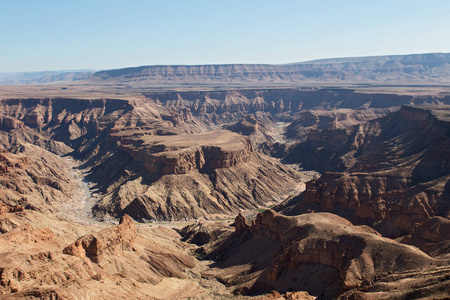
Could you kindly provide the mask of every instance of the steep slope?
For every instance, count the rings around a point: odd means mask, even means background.
[[[154,219],[163,220],[192,218],[235,212],[241,209],[254,208],[281,197],[297,185],[298,175],[274,160],[254,152],[248,139],[228,131],[201,133],[208,127],[183,109],[171,110],[149,101],[53,99],[8,99],[1,102],[1,107],[4,113],[2,139],[4,148],[15,151],[32,147],[30,143],[41,146],[60,154],[70,153],[74,158],[84,161],[80,167],[89,171],[88,179],[95,184],[94,188],[102,200],[94,207],[94,213],[101,218],[110,216],[119,217],[126,213],[137,219]],[[40,197],[40,202],[59,203],[52,195]],[[17,198],[13,204],[22,204]]]
[[[449,272],[450,268],[447,266],[434,267],[423,269],[399,272],[380,277],[375,280],[364,285],[359,288],[352,290],[340,295],[339,299],[415,299],[447,299],[450,292]]]
[[[450,257],[450,219],[436,216],[429,219],[413,230],[412,233],[402,238],[402,243],[410,244],[419,247],[421,250],[434,257]]]
[[[450,144],[450,110],[448,106],[422,107],[403,106],[400,111],[379,119],[344,130],[325,130],[310,133],[306,141],[293,148],[287,159],[291,161],[301,161],[304,167],[318,170],[340,171],[325,173],[317,180],[308,183],[305,193],[292,201],[297,202],[295,211],[328,211],[337,213],[348,218],[354,223],[371,225],[384,234],[390,236],[399,236],[435,215],[448,217],[450,206],[449,202],[450,158],[448,149]]]
[[[64,205],[67,201],[67,197],[74,197],[76,194],[77,183],[72,176],[70,166],[66,160],[39,147],[28,144],[22,144],[19,153],[13,153],[0,149],[0,202],[11,206],[15,205],[19,205],[27,209],[31,209],[39,211],[57,213]]]
[[[289,217],[268,210],[258,215],[252,224],[248,225],[244,217],[238,216],[235,222],[235,232],[221,235],[214,241],[204,245],[198,251],[218,261],[203,276],[217,276],[221,281],[234,288],[236,293],[250,294],[267,292],[275,290],[281,293],[292,291],[305,291],[322,299],[335,298],[345,291],[359,287],[389,274],[413,270],[419,271],[425,268],[436,269],[440,263],[414,247],[408,246],[380,236],[376,231],[365,226],[354,226],[348,221],[338,216],[327,213],[315,213]]]
[[[130,132],[119,132],[110,137],[120,141],[120,150],[130,155],[136,163],[141,163],[140,169],[136,173],[123,175],[125,179],[118,187],[111,186],[106,195],[93,209],[99,215],[106,213],[116,216],[126,213],[137,219],[154,219],[158,220],[171,219],[197,218],[214,214],[227,214],[242,209],[254,208],[279,198],[300,181],[300,177],[293,171],[285,167],[277,161],[254,152],[248,139],[229,131],[217,130],[199,134],[184,134],[163,136],[147,134],[142,129],[141,136],[129,136]]]
[[[95,208],[99,216],[120,216],[125,212],[139,219],[168,219],[195,218],[223,212],[236,212],[240,209],[254,208],[273,199],[280,199],[297,185],[298,176],[279,163],[252,151],[238,135],[226,140],[243,151],[228,151],[223,143],[218,147],[214,147],[221,137],[232,135],[219,133],[211,140],[203,143],[191,144],[206,138],[205,132],[215,126],[238,121],[249,114],[253,114],[256,123],[266,120],[292,120],[306,110],[329,110],[343,108],[360,108],[358,122],[388,112],[402,103],[448,103],[449,97],[420,97],[376,94],[361,94],[348,90],[329,90],[305,91],[294,89],[274,90],[250,90],[215,92],[186,92],[146,93],[145,97],[132,100],[102,99],[92,100],[70,99],[7,99],[0,101],[0,106],[3,113],[1,144],[10,151],[19,151],[21,144],[34,144],[59,154],[69,153],[75,158],[83,161],[82,169],[89,170],[88,177],[102,200]],[[175,143],[182,137],[181,147]],[[177,191],[173,186],[179,186],[182,192]],[[317,155],[322,162],[329,161]],[[284,153],[284,148],[274,152]],[[216,155],[225,157],[217,159]],[[351,159],[345,163],[352,163]]]
[[[373,94],[356,92],[346,89],[321,89],[313,90],[291,89],[242,89],[244,90],[226,91],[169,92],[144,92],[143,95],[151,102],[156,103],[165,109],[179,112],[196,118],[204,122],[208,125],[215,126],[222,124],[238,122],[248,115],[254,115],[258,122],[270,117],[274,121],[280,121],[291,122],[303,117],[307,111],[313,111],[312,113],[318,115],[329,115],[336,114],[336,119],[344,119],[348,117],[348,121],[342,120],[336,120],[338,124],[345,126],[352,125],[351,122],[359,123],[386,115],[394,109],[406,104],[420,105],[425,104],[450,104],[450,97],[445,95],[439,96],[419,96],[388,94],[377,93]],[[351,114],[348,109],[357,110]]]
[[[342,109],[326,110],[311,110],[300,113],[299,117],[292,121],[286,129],[286,137],[297,142],[305,140],[309,132],[312,131],[327,129],[342,129],[353,126],[357,124],[364,123],[373,119],[382,117],[391,112],[396,110],[396,108],[366,108],[350,109],[340,108]]]

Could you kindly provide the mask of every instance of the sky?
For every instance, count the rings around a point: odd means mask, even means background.
[[[439,52],[450,52],[450,0],[374,0],[299,0],[295,1],[285,0],[184,0],[146,1],[128,0],[0,0],[0,72],[89,69],[111,69],[147,65],[254,63],[283,64],[325,58]]]

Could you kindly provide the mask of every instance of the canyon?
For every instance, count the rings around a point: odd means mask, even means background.
[[[61,75],[66,82],[52,85],[0,86],[0,297],[6,299],[271,299],[444,299],[450,295],[450,144],[450,90],[445,85],[448,66],[448,54],[421,55],[324,60],[286,65],[147,66],[74,75]],[[419,76],[423,85],[415,84]],[[386,85],[374,86],[380,80]]]

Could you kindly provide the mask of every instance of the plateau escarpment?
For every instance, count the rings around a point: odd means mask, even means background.
[[[93,74],[88,81],[92,83],[121,83],[147,85],[155,84],[160,85],[174,84],[195,85],[234,85],[239,86],[243,84],[250,85],[282,85],[291,86],[302,83],[347,82],[369,83],[383,82],[381,83],[418,82],[423,83],[428,82],[443,83],[448,81],[450,55],[446,53],[430,53],[423,54],[344,58],[326,59],[280,65],[254,64],[199,65],[170,65],[148,66],[100,71]]]
[[[359,93],[346,89],[318,89],[312,90],[290,89],[251,89],[247,90],[191,92],[148,92],[142,93],[146,98],[168,108],[186,108],[195,116],[210,117],[205,120],[218,123],[226,121],[239,121],[240,114],[253,114],[258,113],[281,116],[285,114],[288,119],[298,113],[313,109],[321,109],[328,110],[342,108],[390,108],[406,104],[415,103],[419,104],[432,102],[445,103],[450,100],[444,97],[416,97],[403,95],[385,94],[369,94]]]
[[[258,122],[265,126],[259,126],[256,131],[270,131],[270,123],[277,122],[294,122],[287,130],[287,138],[302,140],[311,129],[332,128],[343,129],[350,126],[384,116],[406,104],[418,105],[427,104],[450,104],[450,96],[418,96],[387,94],[376,94],[360,93],[345,89],[316,89],[312,90],[292,89],[250,89],[248,90],[223,91],[181,92],[144,92],[143,94],[149,102],[155,103],[165,110],[173,112],[178,112],[190,121],[197,120],[209,126],[227,125],[228,129],[248,135],[250,120],[242,121],[252,114]],[[236,123],[234,130],[232,123]]]
[[[300,113],[299,117],[292,121],[286,129],[286,137],[299,142],[305,140],[308,135],[308,133],[311,139],[313,135],[312,131],[332,129],[343,129],[381,117],[385,116],[389,112],[397,110],[396,108],[360,108],[356,109],[340,108],[341,109],[329,110],[311,110]]]
[[[292,161],[301,160],[305,167],[314,169],[336,171],[324,173],[318,180],[307,183],[306,192],[298,198],[297,211],[328,211],[337,213],[358,224],[369,224],[387,236],[396,236],[404,234],[419,224],[436,215],[448,217],[450,207],[448,202],[450,173],[449,138],[449,106],[425,107],[402,106],[401,110],[379,119],[343,130],[326,130],[310,133],[305,141],[293,148],[287,159]]]
[[[120,148],[121,150],[130,154],[135,160],[143,162],[148,173],[156,173],[164,175],[171,174],[185,174],[191,170],[195,170],[209,172],[219,168],[228,168],[233,167],[239,163],[248,161],[253,150],[249,140],[225,130],[214,130],[206,133],[159,136],[148,136],[144,138],[134,139],[122,138]]]
[[[151,219],[156,220],[194,218],[231,213],[241,209],[253,208],[275,200],[296,186],[300,178],[298,174],[273,159],[254,152],[248,138],[225,130],[215,130],[206,133],[170,135],[161,136],[159,135],[127,136],[127,132],[116,133],[109,138],[120,140],[120,149],[131,156],[135,162],[141,163],[141,171],[126,180],[116,188],[108,190],[107,194],[93,209],[99,214],[110,214],[117,216],[125,212],[137,219]]]
[[[296,63],[276,65],[262,64],[165,65],[157,65],[143,66],[94,72],[89,70],[6,73],[0,73],[0,84],[33,84],[66,83],[72,86],[76,83],[104,85],[123,84],[146,87],[150,86],[159,87],[164,86],[185,87],[191,85],[195,87],[202,86],[222,86],[226,87],[259,86],[296,86],[300,84],[321,84],[325,83],[344,84],[353,83],[404,84],[445,83],[449,82],[449,71],[450,53],[427,53],[421,54],[378,56],[323,59]]]

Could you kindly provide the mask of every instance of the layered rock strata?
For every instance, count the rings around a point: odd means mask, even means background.
[[[193,135],[187,135],[149,136],[137,140],[123,139],[120,148],[123,151],[128,153],[136,160],[144,163],[146,170],[150,173],[155,173],[164,175],[173,174],[185,174],[192,170],[196,170],[200,171],[205,170],[210,171],[220,168],[228,168],[233,167],[240,163],[248,161],[252,152],[252,148],[249,140],[225,130],[216,130],[205,133]]]
[[[257,64],[194,65],[167,65],[147,66],[101,71],[95,73],[87,80],[92,83],[116,83],[136,84],[146,86],[150,84],[165,85],[221,85],[228,86],[232,84],[240,86],[244,83],[248,85],[285,85],[290,86],[301,83],[346,82],[358,82],[383,83],[390,82],[394,83],[405,82],[409,84],[413,82],[449,82],[448,75],[450,57],[449,53],[430,53],[424,54],[339,58],[325,59],[279,65]]]
[[[341,172],[326,172],[319,179],[308,183],[304,194],[299,197],[297,213],[303,211],[327,211],[336,213],[348,218],[353,222],[373,226],[385,235],[395,237],[406,233],[435,215],[448,217],[450,206],[447,200],[450,192],[450,158],[448,150],[450,143],[449,107],[445,106],[429,107],[415,107],[405,106],[399,111],[380,119],[340,131],[324,131],[310,134],[307,140],[292,150],[290,158],[302,160],[304,166],[321,170],[327,169]]]

